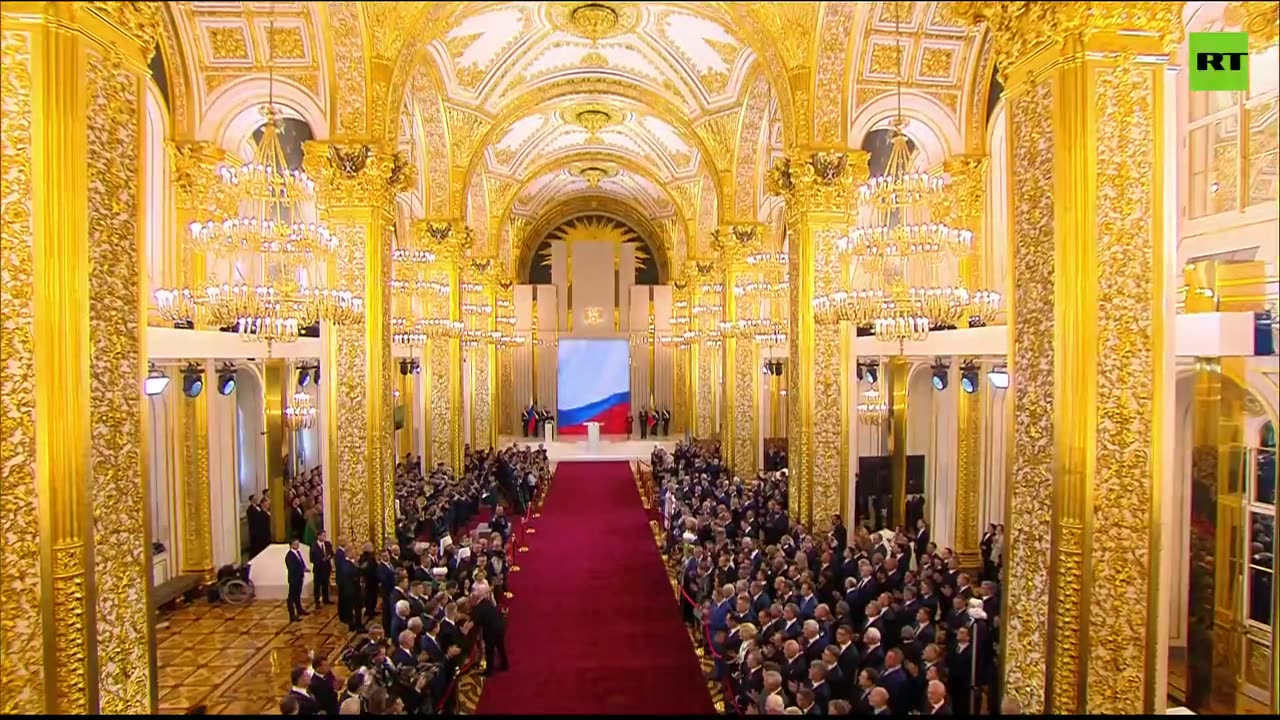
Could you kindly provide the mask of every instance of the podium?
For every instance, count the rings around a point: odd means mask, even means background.
[[[587,422],[585,424],[587,428],[588,445],[595,445],[599,443],[600,439],[600,422]]]
[[[543,423],[543,430],[544,442],[549,443],[553,441],[554,435],[554,421],[549,420]]]

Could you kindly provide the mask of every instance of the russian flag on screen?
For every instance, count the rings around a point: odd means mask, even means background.
[[[630,346],[627,340],[601,340],[561,339],[558,344],[557,432],[564,434],[587,434],[586,422],[600,422],[602,434],[624,434],[630,431]]]

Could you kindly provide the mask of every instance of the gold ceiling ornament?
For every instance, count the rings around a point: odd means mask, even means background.
[[[1237,26],[1249,35],[1250,49],[1255,52],[1263,50],[1275,45],[1280,41],[1280,5],[1269,2],[1246,2],[1234,1],[1228,3],[1223,12],[1223,19],[1228,25]]]
[[[635,29],[639,23],[640,11],[636,4],[625,2],[555,2],[549,4],[548,12],[550,21],[553,27],[575,36],[587,39],[593,42],[625,34]]]
[[[585,164],[569,168],[569,173],[574,176],[583,179],[592,188],[597,188],[603,180],[619,176],[619,170],[614,167],[610,167],[600,164]]]
[[[595,141],[599,132],[607,128],[623,124],[626,119],[626,114],[618,108],[609,104],[594,102],[572,105],[561,112],[562,119],[567,123],[581,127],[586,130],[590,141]]]

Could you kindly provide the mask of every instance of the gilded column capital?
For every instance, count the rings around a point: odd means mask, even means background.
[[[943,163],[942,168],[949,178],[951,192],[942,194],[942,207],[938,208],[939,218],[960,227],[971,230],[977,230],[980,224],[984,207],[986,192],[986,179],[989,166],[989,157],[982,154],[964,154],[949,157]]]
[[[1224,21],[1230,25],[1236,25],[1249,35],[1250,47],[1252,51],[1259,51],[1275,45],[1280,41],[1280,5],[1269,2],[1248,2],[1234,1],[1228,3],[1223,14]]]
[[[803,149],[776,160],[766,174],[766,189],[769,194],[784,197],[790,212],[817,212],[848,213],[852,211],[858,184],[869,178],[868,153],[860,150],[835,150]]]
[[[304,169],[316,184],[318,203],[324,207],[390,206],[397,194],[408,191],[412,187],[415,171],[404,152],[386,152],[378,145],[309,141],[304,144]]]
[[[432,251],[440,261],[457,262],[463,259],[474,243],[474,236],[470,228],[460,219],[423,219],[415,222],[413,226],[413,237],[418,248]]]
[[[993,34],[996,65],[1003,74],[1026,62],[1048,47],[1058,45],[1071,36],[1086,38],[1100,34],[1128,36],[1130,44],[1136,38],[1144,37],[1157,40],[1162,52],[1170,52],[1183,38],[1183,2],[1035,2],[1026,0],[1017,2],[956,2],[951,5],[956,16],[971,23],[986,23]]]
[[[759,222],[731,221],[711,231],[712,247],[722,267],[727,268],[744,261],[747,255],[761,249],[767,225]]]
[[[238,159],[215,143],[206,141],[180,143],[168,142],[167,146],[172,174],[172,181],[175,192],[175,202],[178,208],[195,210],[206,204],[220,205],[224,199],[219,192],[221,185],[218,168],[228,165],[239,165]]]
[[[161,33],[163,18],[163,3],[152,1],[93,1],[75,3],[77,10],[86,11],[106,23],[128,40],[136,44],[138,50],[144,59],[148,59]]]

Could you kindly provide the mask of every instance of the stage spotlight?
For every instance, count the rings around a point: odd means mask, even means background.
[[[227,396],[234,392],[236,384],[234,368],[228,366],[219,371],[217,379],[217,388],[220,395]]]
[[[949,380],[949,365],[939,362],[933,366],[932,373],[932,383],[935,390],[942,391],[947,388]]]
[[[317,365],[312,371],[312,377],[313,381],[316,385],[320,385],[320,367]]]
[[[998,368],[988,372],[988,379],[993,387],[1003,390],[1009,388],[1010,377],[1006,368]]]
[[[189,398],[195,398],[199,396],[203,389],[203,370],[193,364],[187,366],[183,371],[183,394]]]
[[[878,366],[874,365],[868,365],[865,369],[865,376],[868,383],[873,385],[877,383],[878,379]]]
[[[310,370],[306,368],[303,368],[298,370],[297,380],[299,389],[305,388],[312,380],[312,374]]]
[[[961,381],[961,386],[964,392],[971,394],[977,391],[979,380],[979,374],[977,369],[971,364],[967,364],[962,370]]]
[[[164,372],[158,369],[154,365],[150,365],[148,376],[144,380],[144,393],[149,396],[153,396],[161,394],[168,386],[170,379]]]

